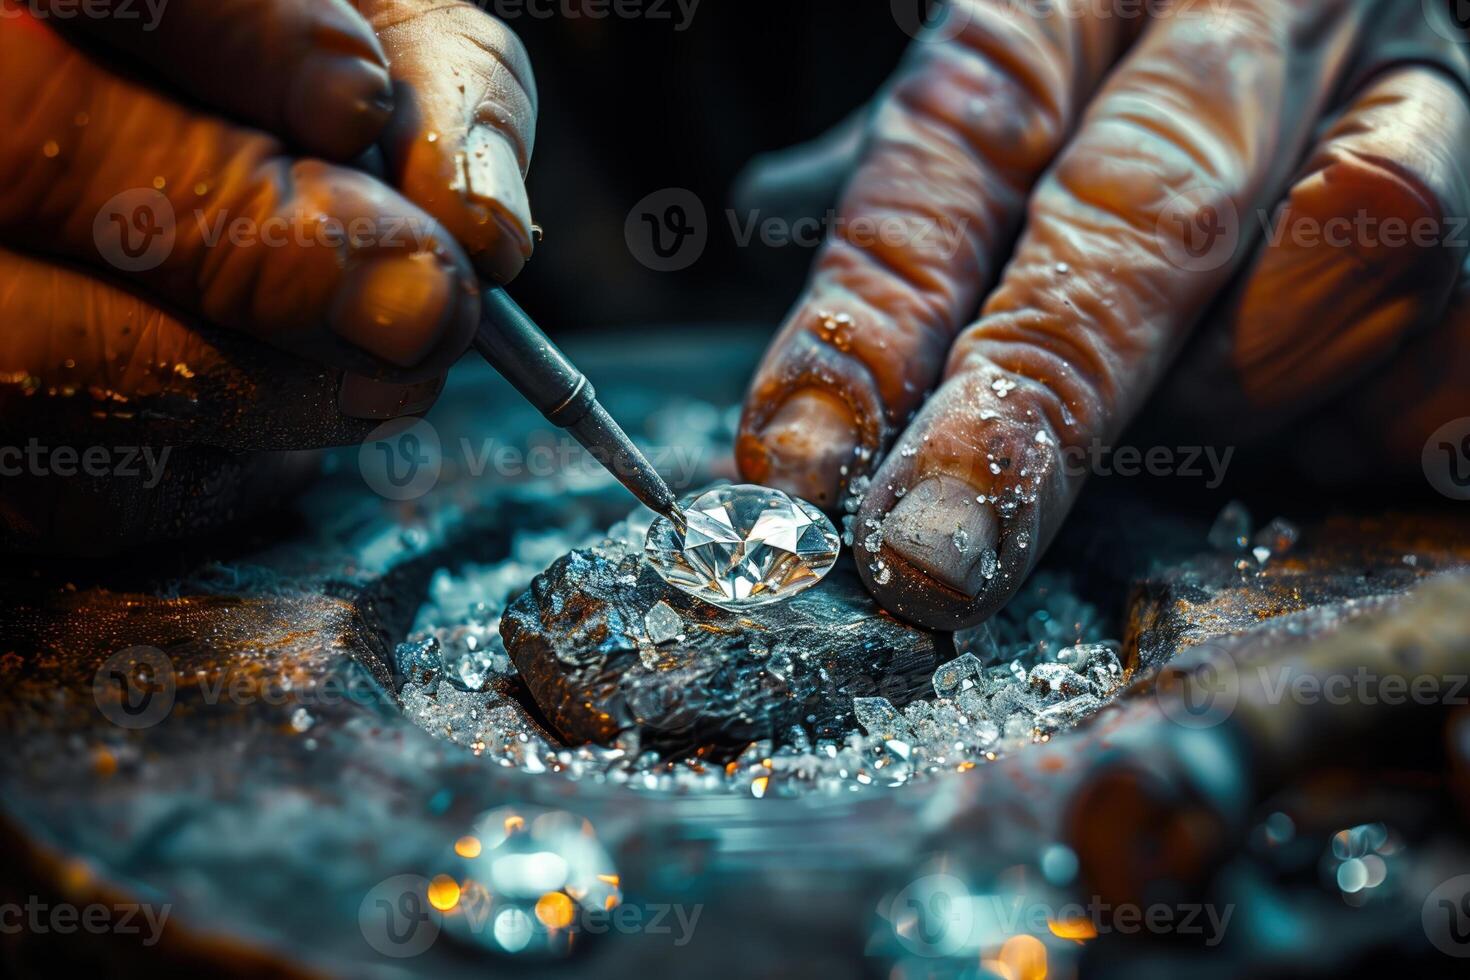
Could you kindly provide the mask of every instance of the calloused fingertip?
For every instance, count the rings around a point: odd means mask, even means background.
[[[857,518],[854,546],[860,577],[879,603],[895,616],[934,629],[960,629],[986,620],[1004,603],[1009,593],[998,584],[996,556],[1002,529],[993,508],[977,499],[982,495],[967,481],[945,473],[922,477],[910,487],[886,481],[864,501]]]
[[[842,491],[853,472],[862,434],[847,404],[833,394],[809,387],[795,392],[782,403],[759,431],[744,430],[737,444],[737,460],[746,479],[788,492],[828,510],[837,507]]]
[[[888,551],[946,587],[970,598],[977,596],[986,580],[984,554],[993,553],[997,543],[998,525],[993,509],[978,499],[979,491],[968,483],[952,476],[940,474],[923,479],[898,500],[883,524],[883,544]]]

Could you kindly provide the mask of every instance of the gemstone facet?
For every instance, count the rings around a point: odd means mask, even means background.
[[[664,516],[655,519],[646,537],[645,556],[659,575],[672,586],[709,603],[730,610],[740,610],[785,600],[818,583],[835,564],[841,545],[833,524],[813,505],[773,489],[750,485],[722,486],[680,503],[687,525],[681,528]]]

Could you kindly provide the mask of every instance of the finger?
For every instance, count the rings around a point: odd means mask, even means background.
[[[1298,484],[1330,490],[1377,488],[1398,494],[1415,490],[1428,497],[1436,490],[1455,500],[1464,498],[1461,465],[1460,444],[1470,431],[1470,263],[1466,263],[1444,316],[1428,329],[1404,338],[1403,346],[1360,382],[1315,410],[1276,430],[1255,455],[1269,460],[1274,473]]]
[[[241,337],[187,323],[173,313],[115,285],[67,267],[0,248],[0,329],[7,341],[0,348],[0,417],[11,432],[44,433],[48,438],[94,444],[116,437],[120,444],[206,445],[234,451],[307,449],[358,442],[375,424],[344,417],[335,407],[339,397],[337,372]],[[408,409],[423,412],[433,403],[437,385],[418,389]]]
[[[532,219],[524,179],[533,151],[537,98],[529,57],[515,34],[501,22],[460,0],[358,0],[388,51],[399,105],[383,141],[392,179],[405,195],[441,222],[467,249],[482,273],[502,283],[515,278],[533,251]]]
[[[68,32],[79,33],[132,56],[198,102],[272,132],[314,154],[344,160],[360,152],[379,135],[392,110],[392,88],[387,59],[369,24],[347,0],[173,0],[152,4],[127,0],[94,0],[88,16],[77,16],[73,0],[36,0],[49,22]]]
[[[876,476],[859,518],[881,523],[880,540],[858,542],[860,569],[880,600],[893,611],[932,625],[959,626],[984,619],[1013,594],[1058,526],[1083,479],[1063,463],[1096,439],[1108,444],[1130,418],[1197,317],[1239,264],[1240,249],[1226,248],[1218,261],[1190,261],[1184,227],[1168,221],[1175,197],[1203,185],[1217,211],[1244,215],[1278,193],[1303,147],[1300,119],[1318,117],[1358,25],[1351,15],[1324,25],[1308,16],[1310,5],[1277,0],[1243,0],[1225,7],[1203,3],[1177,6],[1154,24],[1090,109],[1074,141],[1035,192],[1024,236],[1002,282],[950,355],[946,379]]]
[[[853,176],[807,287],[752,380],[736,454],[746,479],[787,489],[827,507],[835,504],[846,481],[862,472],[935,384],[954,333],[975,313],[981,291],[1015,232],[1028,189],[1069,133],[1078,107],[1120,50],[1134,21],[970,0],[954,0],[941,38],[920,43],[880,100],[867,137],[867,155]]]
[[[1370,82],[1321,141],[1268,226],[1266,241],[1238,297],[1183,372],[1190,384],[1207,384],[1216,397],[1190,411],[1212,413],[1204,425],[1226,418],[1247,430],[1277,430],[1285,421],[1360,383],[1412,336],[1440,318],[1470,244],[1465,225],[1470,213],[1470,184],[1462,162],[1470,150],[1470,105],[1464,87],[1440,71],[1414,66],[1393,71]],[[1170,395],[1187,411],[1188,392]]]
[[[38,22],[24,16],[0,26],[0,117],[14,122],[0,131],[0,237],[29,251],[61,254],[106,271],[127,271],[131,281],[207,322],[243,330],[293,352],[371,375],[393,367],[401,380],[420,380],[440,373],[465,350],[474,328],[479,302],[468,260],[440,225],[382,184],[359,172],[283,155],[279,142],[182,107],[89,62]]]

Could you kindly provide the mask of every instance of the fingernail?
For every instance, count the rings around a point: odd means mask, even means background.
[[[497,227],[497,234],[476,260],[481,270],[503,282],[515,276],[532,254],[533,245],[529,202],[519,164],[509,138],[489,125],[479,124],[472,127],[465,139],[465,193],[470,200],[486,209]]]
[[[791,395],[761,431],[760,440],[766,459],[766,482],[824,507],[834,506],[844,478],[843,468],[855,465],[860,432],[848,406],[838,398],[821,391],[806,389]]]
[[[338,158],[350,157],[361,151],[377,137],[391,116],[394,105],[392,83],[385,67],[354,55],[319,52],[306,58],[299,66],[290,87],[285,114],[287,124],[295,138],[306,145]]]
[[[410,385],[383,381],[352,372],[343,372],[337,396],[338,409],[344,416],[361,419],[383,420],[426,412],[436,400],[445,380],[443,375]]]
[[[883,546],[915,568],[944,585],[971,597],[978,594],[984,582],[980,560],[983,553],[994,549],[997,541],[997,521],[990,507],[977,501],[977,491],[966,482],[946,474],[925,478],[900,499],[883,522]]]
[[[376,258],[364,256],[360,264],[350,267],[339,289],[331,314],[331,326],[339,336],[376,356],[400,367],[413,367],[434,348],[449,321],[456,299],[454,271],[430,252],[408,254],[391,254]]]

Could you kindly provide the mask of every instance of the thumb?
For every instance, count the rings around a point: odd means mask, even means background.
[[[448,0],[362,0],[362,9],[376,29],[388,55],[397,107],[382,141],[392,181],[414,202],[442,223],[467,250],[480,273],[502,283],[515,278],[533,251],[532,219],[524,179],[533,149],[537,96],[528,54],[515,34],[502,23],[469,4]]]

